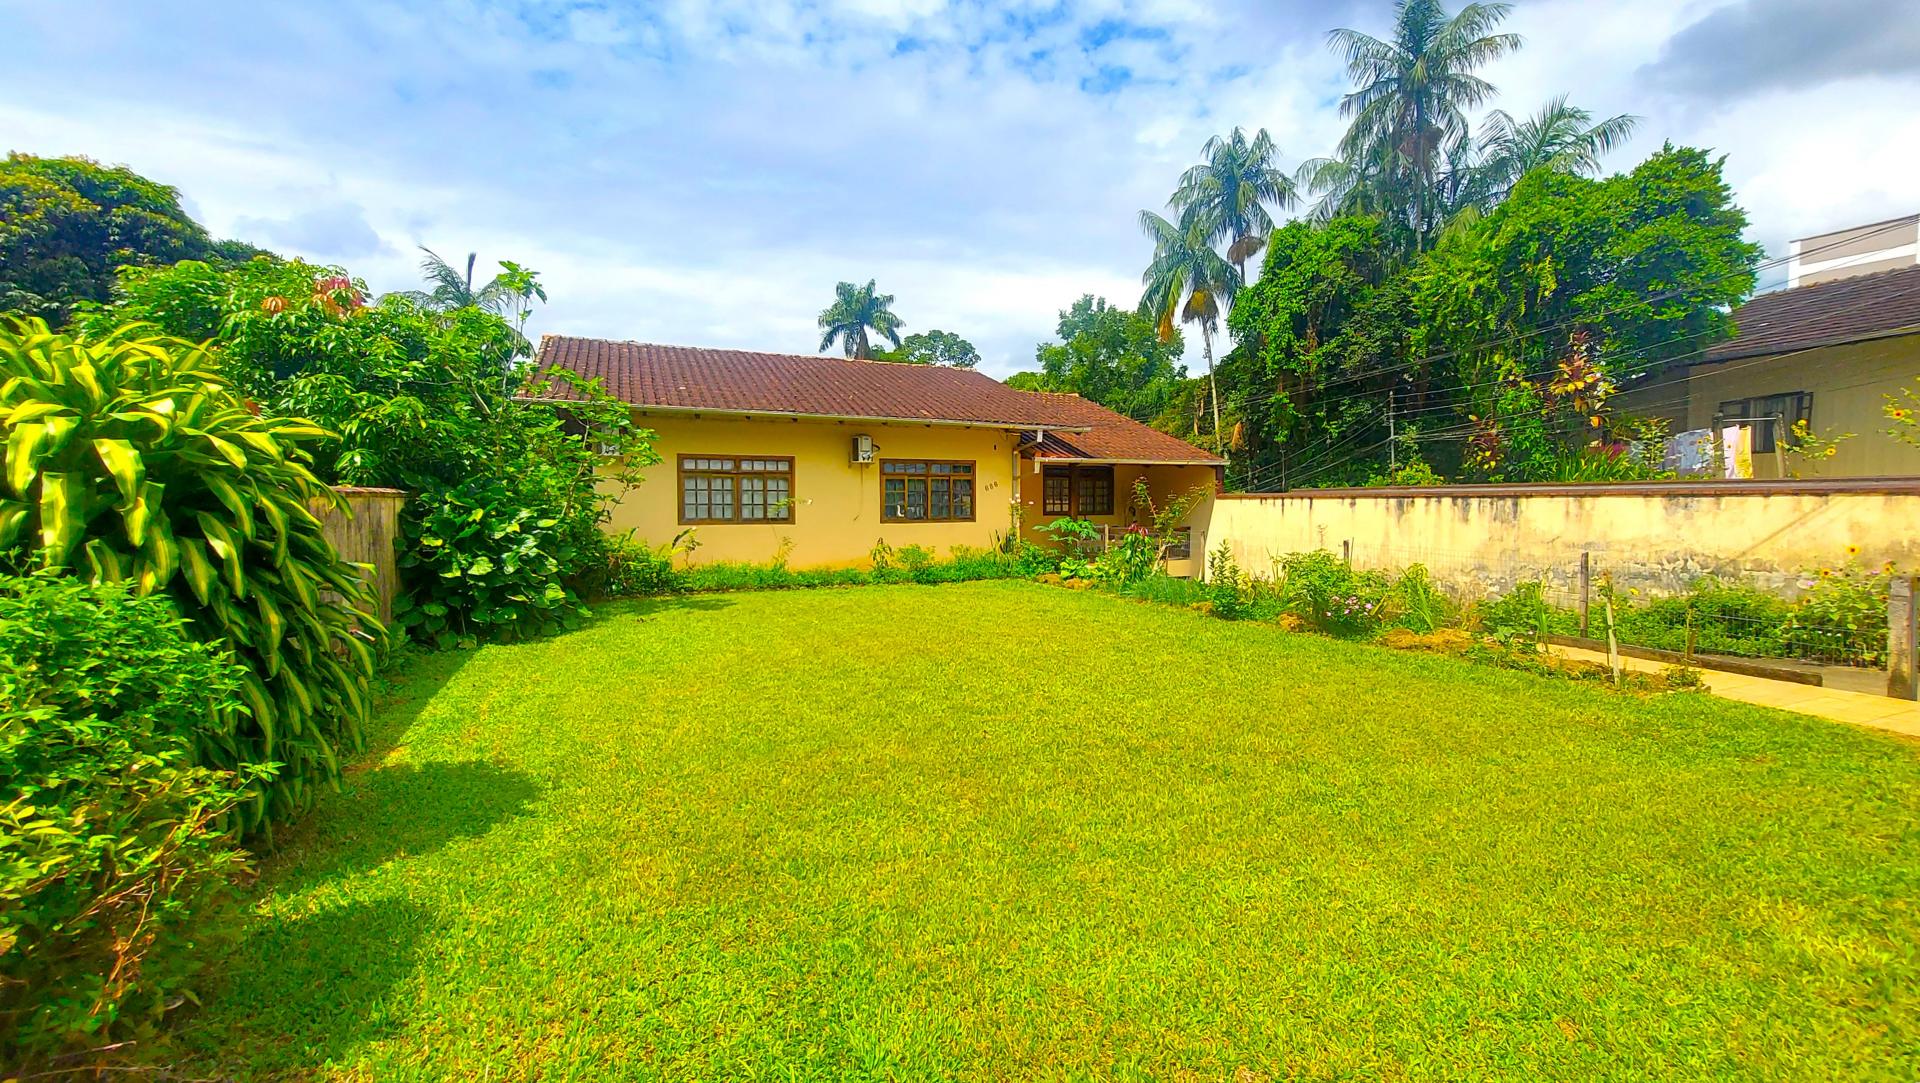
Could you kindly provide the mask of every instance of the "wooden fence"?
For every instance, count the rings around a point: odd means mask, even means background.
[[[335,487],[334,491],[345,499],[344,511],[319,501],[312,509],[322,522],[324,535],[345,560],[368,566],[365,577],[373,589],[376,606],[375,616],[384,624],[390,624],[399,588],[396,560],[399,531],[398,517],[406,495],[400,490],[379,488]]]

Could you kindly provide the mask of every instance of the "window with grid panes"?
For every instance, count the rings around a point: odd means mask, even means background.
[[[972,521],[975,517],[975,464],[971,462],[920,460],[881,460],[883,521]]]
[[[789,457],[698,456],[685,454],[679,458],[680,521],[685,524],[754,523],[758,522],[787,523],[793,522],[793,460]]]
[[[1072,515],[1072,468],[1065,466],[1046,466],[1043,473],[1043,513],[1050,515]]]
[[[1114,511],[1115,476],[1112,466],[1080,466],[1075,470],[1076,514],[1082,517],[1096,515],[1112,515]]]

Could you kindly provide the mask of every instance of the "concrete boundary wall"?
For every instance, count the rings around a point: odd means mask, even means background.
[[[1872,566],[1893,560],[1903,571],[1920,571],[1920,476],[1846,479],[1539,485],[1470,485],[1409,488],[1298,490],[1280,494],[1224,494],[1212,502],[1202,534],[1209,552],[1224,541],[1244,570],[1266,577],[1287,553],[1320,549],[1350,554],[1356,566],[1397,569],[1416,562],[1427,564],[1436,580],[1472,592],[1502,593],[1516,581],[1539,578],[1562,584],[1577,573],[1581,553],[1590,554],[1595,574],[1611,572],[1619,584],[1654,593],[1678,593],[1702,575],[1738,576],[1788,596],[1797,595],[1804,570],[1855,559]]]

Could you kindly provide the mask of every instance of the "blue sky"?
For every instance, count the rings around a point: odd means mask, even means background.
[[[819,343],[813,322],[839,280],[877,279],[911,329],[947,328],[976,342],[996,376],[1026,367],[1061,309],[1087,291],[1132,302],[1149,247],[1134,224],[1138,210],[1159,205],[1209,135],[1237,125],[1271,130],[1291,166],[1334,145],[1344,78],[1323,37],[1335,25],[1385,32],[1388,2],[944,2],[940,0],[789,0],[629,3],[612,0],[335,0],[330,4],[0,0],[14,48],[0,76],[0,146],[43,154],[86,153],[174,184],[213,231],[348,268],[382,291],[413,286],[418,247],[521,261],[543,272],[552,298],[534,329],[642,340],[810,353]],[[1613,160],[1625,167],[1667,139],[1719,149],[1759,240],[1780,252],[1789,237],[1920,209],[1919,31],[1903,0],[1614,0],[1521,0],[1508,23],[1529,45],[1487,72],[1516,114],[1561,91],[1597,113],[1639,113],[1642,134]]]

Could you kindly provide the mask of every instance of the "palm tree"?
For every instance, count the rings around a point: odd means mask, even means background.
[[[473,306],[497,314],[513,309],[517,303],[516,294],[499,275],[476,289],[474,277],[477,254],[469,253],[463,270],[452,266],[430,249],[420,246],[426,257],[421,263],[421,272],[432,289],[427,291],[407,291],[402,295],[412,299],[423,308],[445,312]]]
[[[868,333],[869,329],[887,338],[897,350],[901,344],[899,330],[904,324],[891,310],[894,296],[876,294],[875,280],[870,280],[863,288],[844,281],[836,284],[836,301],[822,312],[818,322],[824,332],[819,351],[829,350],[836,338],[841,340],[846,356],[851,359],[871,360],[872,352]]]
[[[1146,288],[1140,306],[1142,313],[1154,319],[1161,342],[1172,341],[1177,322],[1193,322],[1199,324],[1207,368],[1215,439],[1221,430],[1211,339],[1222,313],[1228,308],[1241,280],[1235,268],[1214,249],[1206,223],[1198,220],[1179,226],[1152,212],[1142,210],[1139,220],[1143,229],[1156,243],[1152,262],[1142,278]]]
[[[1250,141],[1237,125],[1227,137],[1212,136],[1202,149],[1203,162],[1185,171],[1169,204],[1179,212],[1182,226],[1200,225],[1210,244],[1228,243],[1226,256],[1245,281],[1245,261],[1263,248],[1274,224],[1265,204],[1289,208],[1297,202],[1295,181],[1273,164],[1278,151],[1264,127]]]
[[[1626,141],[1636,129],[1639,118],[1625,113],[1594,123],[1590,111],[1569,105],[1564,94],[1550,100],[1537,114],[1518,121],[1503,110],[1493,110],[1484,122],[1480,138],[1484,169],[1500,192],[1508,191],[1522,176],[1536,168],[1589,177],[1601,171],[1601,157]]]
[[[1296,171],[1296,185],[1318,197],[1310,212],[1312,219],[1323,222],[1342,214],[1356,214],[1387,218],[1393,211],[1397,201],[1392,156],[1376,154],[1366,158],[1318,157],[1303,161]]]
[[[1341,114],[1352,120],[1339,148],[1347,162],[1392,162],[1387,174],[1411,190],[1410,217],[1417,250],[1423,249],[1434,210],[1433,190],[1440,165],[1469,133],[1465,110],[1483,103],[1496,89],[1473,71],[1520,46],[1518,35],[1490,32],[1512,9],[1506,2],[1471,3],[1449,17],[1438,0],[1399,0],[1392,39],[1384,41],[1351,29],[1336,29],[1329,34],[1330,45],[1343,56],[1357,88],[1342,98]]]

